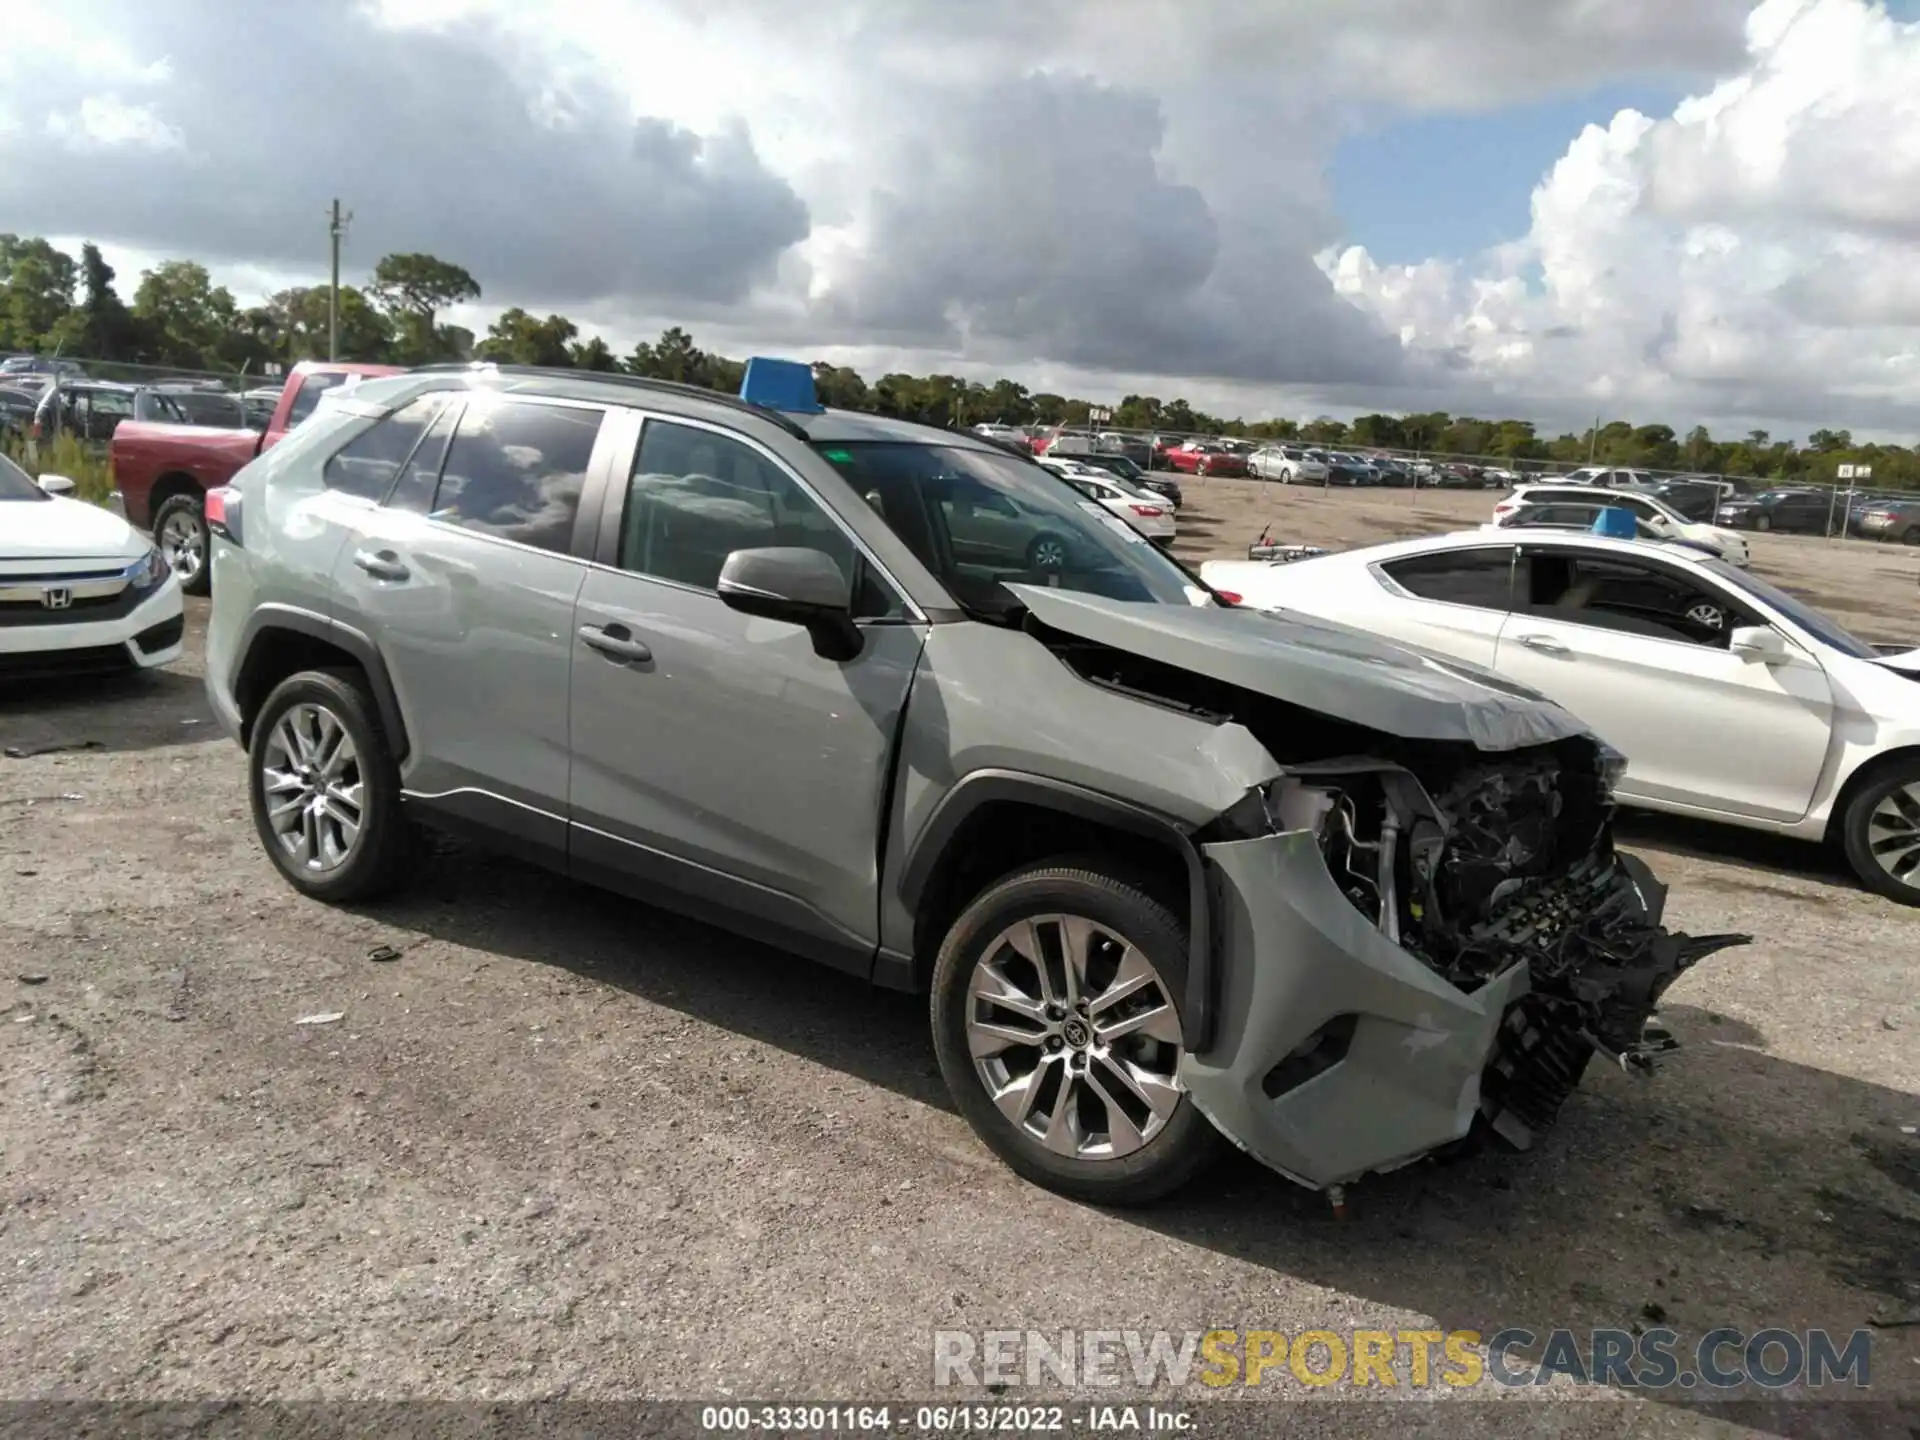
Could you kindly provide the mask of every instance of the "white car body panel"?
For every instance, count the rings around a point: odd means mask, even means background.
[[[1679,546],[1612,540],[1584,533],[1528,529],[1443,535],[1286,563],[1254,561],[1207,562],[1200,567],[1203,580],[1257,608],[1291,610],[1418,645],[1491,668],[1550,697],[1586,721],[1629,760],[1617,792],[1622,802],[1818,840],[1825,834],[1841,789],[1862,764],[1894,751],[1920,748],[1920,650],[1865,660],[1832,646],[1764,598],[1730,582],[1703,556]],[[1731,650],[1514,612],[1423,599],[1390,582],[1377,567],[1410,557],[1503,544],[1656,558],[1747,610],[1786,639],[1788,655],[1778,662],[1744,658]]]
[[[46,655],[57,652],[123,646],[130,664],[143,669],[166,664],[179,657],[182,641],[148,652],[134,642],[134,637],[185,613],[179,580],[158,561],[163,579],[126,613],[99,620],[85,618],[88,607],[112,600],[130,586],[155,552],[150,541],[113,512],[91,504],[56,496],[45,501],[0,499],[0,605],[6,606],[11,623],[0,624],[0,656]]]

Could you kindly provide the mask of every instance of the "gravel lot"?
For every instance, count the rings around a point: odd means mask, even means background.
[[[1920,1395],[1920,1139],[1901,1129],[1920,1123],[1920,915],[1859,891],[1816,850],[1706,827],[1630,818],[1622,833],[1674,887],[1670,916],[1683,929],[1757,934],[1681,981],[1665,1014],[1687,1047],[1649,1084],[1595,1068],[1542,1149],[1402,1172],[1360,1186],[1345,1224],[1316,1198],[1242,1161],[1151,1213],[1103,1214],[1022,1185],[991,1159],[944,1100],[919,1003],[508,861],[444,845],[405,898],[352,914],[304,902],[277,880],[251,834],[239,754],[215,734],[196,673],[205,603],[193,601],[188,660],[162,676],[0,699],[4,745],[96,742],[96,748],[0,759],[0,979],[12,1003],[0,1029],[0,1367],[9,1397],[928,1397],[933,1329],[1473,1328],[1629,1325],[1662,1314],[1680,1331],[1909,1323],[1874,1331],[1874,1391]],[[1183,552],[1233,554],[1270,518],[1283,538],[1348,543],[1483,518],[1492,495],[1320,494],[1210,479],[1191,486]],[[1912,621],[1916,555],[1759,536],[1757,564],[1865,630]],[[1674,1404],[1555,1408],[1555,1434],[1706,1433],[1707,1421]]]

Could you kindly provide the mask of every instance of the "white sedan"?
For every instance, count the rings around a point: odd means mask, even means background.
[[[1559,502],[1596,503],[1629,510],[1655,534],[1664,539],[1683,540],[1708,548],[1736,566],[1746,567],[1751,557],[1746,539],[1733,531],[1689,520],[1663,501],[1641,492],[1584,485],[1541,483],[1521,485],[1495,505],[1491,519],[1498,526],[1526,506]]]
[[[1062,477],[1106,513],[1118,516],[1140,533],[1160,545],[1170,545],[1177,536],[1177,522],[1171,505],[1161,496],[1130,485],[1112,473],[1067,459],[1042,459],[1041,465]]]
[[[73,481],[49,475],[37,482],[11,461],[0,455],[0,681],[67,673],[154,667],[176,660],[182,649],[184,610],[180,584],[155,546],[122,518],[99,507],[69,498]]]
[[[1578,532],[1495,530],[1430,537],[1281,564],[1258,561],[1207,562],[1200,569],[1206,583],[1251,607],[1292,611],[1339,622],[1478,665],[1557,700],[1628,758],[1617,792],[1620,802],[1837,844],[1866,885],[1901,902],[1920,906],[1920,650],[1879,650],[1760,578],[1685,546],[1616,540]]]

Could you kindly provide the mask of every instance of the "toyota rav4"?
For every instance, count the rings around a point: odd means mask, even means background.
[[[1143,1202],[1184,1183],[1229,1139],[1293,1180],[1326,1191],[1491,1133],[1524,1148],[1551,1121],[1595,1053],[1635,1071],[1672,1042],[1652,1018],[1661,993],[1689,964],[1739,937],[1686,938],[1662,928],[1663,888],[1609,838],[1615,756],[1566,711],[1489,673],[1325,624],[1241,609],[1057,476],[972,436],[818,407],[805,367],[755,359],[738,398],[640,379],[486,366],[429,369],[362,383],[208,497],[214,589],[206,683],[223,726],[247,749],[253,819],[266,852],[294,888],[328,902],[360,901],[406,879],[413,823],[479,831],[530,859],[759,938],[882,985],[926,992],[936,1056],[962,1115],[1019,1174],[1096,1202]]]

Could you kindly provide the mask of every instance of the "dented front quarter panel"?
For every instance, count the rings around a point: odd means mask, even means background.
[[[1214,1043],[1204,1054],[1184,1056],[1179,1074],[1192,1100],[1225,1135],[1262,1162],[1301,1183],[1321,1189],[1409,1162],[1468,1135],[1479,1103],[1481,1076],[1495,1045],[1504,1013],[1528,988],[1527,966],[1519,964],[1467,995],[1390,941],[1341,894],[1311,834],[1290,832],[1203,846],[1210,873],[1218,949],[1219,1021]],[[1261,1088],[1268,1072],[1330,1020],[1345,1014],[1359,1017],[1344,1060],[1274,1099]]]

